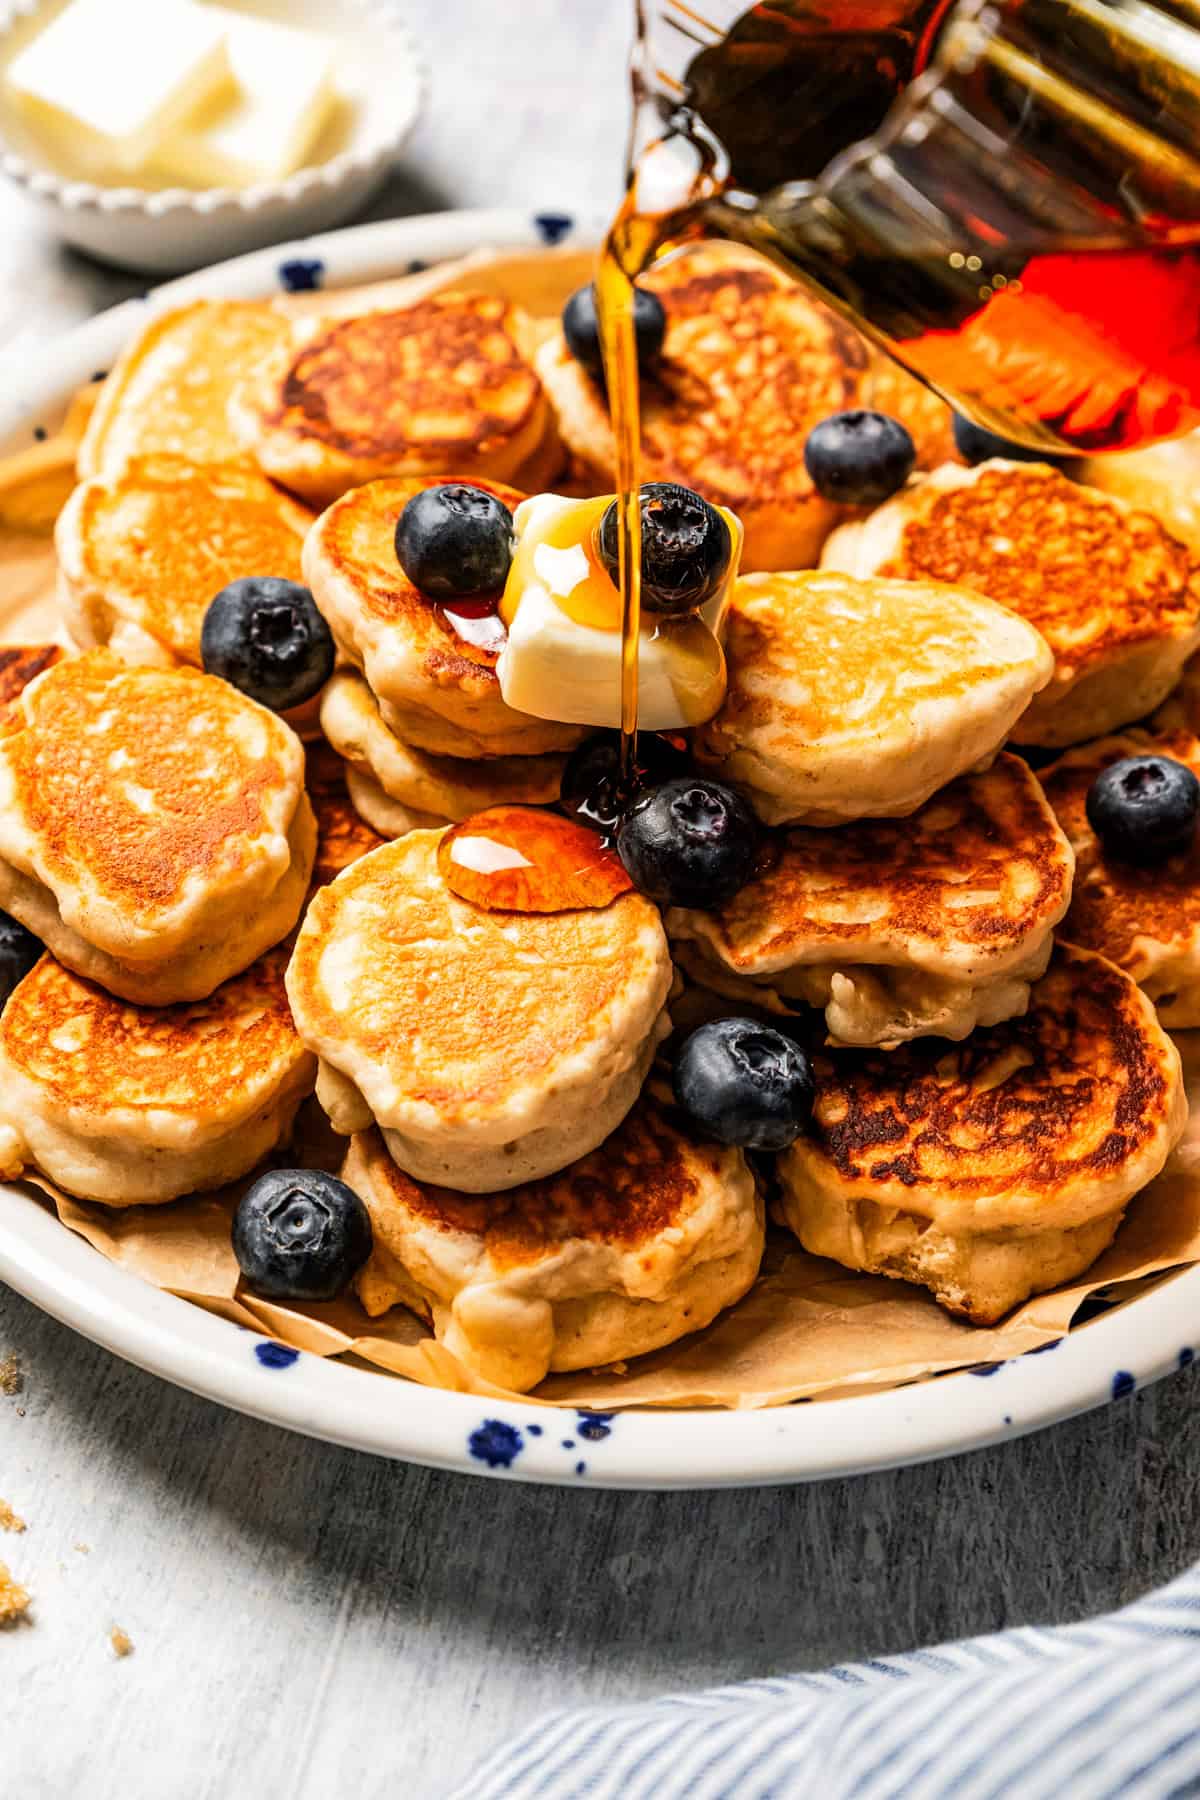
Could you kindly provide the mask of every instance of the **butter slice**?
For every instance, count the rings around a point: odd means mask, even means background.
[[[208,108],[202,116],[184,121],[161,144],[155,159],[156,172],[169,179],[194,186],[241,188],[286,177],[303,163],[329,118],[336,101],[333,43],[317,35],[258,19],[215,5],[203,9],[219,22],[225,35],[237,93],[220,108]]]
[[[518,598],[496,669],[504,701],[516,710],[554,721],[615,728],[620,725],[621,633],[581,623],[564,612],[554,595],[567,593],[586,567],[585,555],[539,542],[582,504],[577,500],[540,494],[522,501],[513,518],[519,554],[524,542],[531,573]],[[639,644],[639,722],[647,730],[676,730],[698,725],[717,712],[726,694],[726,669],[718,638],[736,579],[742,536],[739,522],[730,515],[734,552],[728,574],[716,595],[694,616],[667,624],[648,613],[643,616]]]
[[[75,0],[12,61],[5,82],[33,126],[44,134],[65,159],[102,178],[133,175],[143,168],[166,133],[201,107],[234,90],[222,19],[192,0]]]

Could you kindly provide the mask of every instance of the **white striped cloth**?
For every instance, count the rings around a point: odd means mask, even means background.
[[[1135,1605],[1095,1622],[1056,1629],[1022,1629],[878,1660],[617,1707],[582,1708],[549,1715],[491,1755],[452,1800],[728,1800],[1016,1800],[1108,1800],[1109,1795],[1161,1800],[1200,1794],[1200,1567]]]

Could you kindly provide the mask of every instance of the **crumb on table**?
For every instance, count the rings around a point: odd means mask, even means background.
[[[0,1561],[0,1627],[11,1626],[25,1616],[31,1603],[31,1596],[27,1590],[13,1579],[7,1566]]]
[[[23,1379],[19,1358],[15,1352],[11,1352],[0,1358],[0,1393],[8,1397],[14,1397],[22,1391]]]
[[[83,1542],[77,1542],[72,1546],[76,1552],[85,1555],[90,1554],[90,1546]]]
[[[20,1533],[26,1531],[26,1523],[12,1508],[6,1501],[0,1498],[0,1530],[16,1533]]]
[[[133,1652],[134,1646],[132,1640],[122,1628],[114,1626],[110,1633],[110,1642],[115,1656],[119,1658],[126,1658]]]

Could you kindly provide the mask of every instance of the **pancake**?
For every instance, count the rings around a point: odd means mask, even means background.
[[[721,992],[787,1015],[807,1006],[823,1008],[832,1041],[862,1046],[888,1045],[927,1034],[955,1040],[1026,1011],[1030,982],[1042,976],[1050,956],[1053,932],[1070,902],[1073,857],[1034,776],[1020,759],[1003,753],[988,772],[958,778],[904,821],[872,821],[829,831],[794,827],[771,836],[747,885],[720,911],[672,909],[665,920],[677,959],[689,975]]]
[[[1200,737],[1200,652],[1189,658],[1184,665],[1177,683],[1160,706],[1154,712],[1149,722],[1153,730],[1163,732],[1180,731]]]
[[[1124,973],[1091,952],[1060,945],[1023,1018],[977,1031],[959,1047],[924,1039],[890,1052],[819,1052],[815,1058],[817,1100],[813,1126],[778,1161],[782,1216],[808,1251],[852,1267],[928,1286],[943,1307],[978,1324],[992,1324],[1022,1300],[1080,1275],[1112,1240],[1129,1199],[1158,1174],[1183,1131],[1187,1112],[1178,1052],[1159,1025],[1150,1002]]]
[[[1192,552],[1151,514],[1121,500],[1075,484],[1049,466],[992,460],[970,470],[947,466],[909,487],[862,523],[847,525],[829,538],[821,566],[854,574],[955,582],[1010,607],[1041,631],[1055,658],[1054,675],[1013,729],[1017,742],[1044,747],[1066,747],[1143,717],[1165,698],[1200,638],[1200,580]]]
[[[746,790],[760,817],[769,824],[835,825],[859,818],[890,818],[910,815],[947,782],[992,760],[1017,719],[1051,674],[1052,658],[1039,634],[1016,615],[964,589],[927,581],[865,580],[823,572],[756,574],[736,582],[727,627],[728,690],[721,711],[694,735],[697,759]]]
[[[538,378],[525,353],[532,340],[526,315],[496,295],[448,290],[394,311],[370,311],[337,320],[315,318],[296,322],[289,342],[236,397],[234,422],[265,473],[317,505],[326,506],[353,487],[386,475],[418,477],[451,467],[496,481],[510,481],[543,451],[555,427]]]
[[[154,315],[130,343],[103,384],[97,404],[79,450],[77,469],[80,479],[118,475],[131,460],[164,455],[178,457],[195,464],[252,464],[253,460],[234,432],[228,416],[232,392],[289,339],[290,323],[267,302],[199,300]]]
[[[657,1044],[670,1028],[665,1009],[672,978],[671,960],[657,910],[639,894],[627,893],[606,908],[535,915],[489,912],[458,898],[444,886],[436,861],[440,832],[417,830],[360,860],[314,898],[296,943],[286,982],[298,1031],[321,1060],[317,1091],[335,1129],[347,1135],[379,1123],[393,1158],[413,1177],[474,1192],[495,1192],[553,1172],[602,1143],[635,1102]]]
[[[357,814],[382,840],[389,841],[415,830],[442,830],[451,822],[448,818],[409,807],[389,796],[371,774],[351,765],[346,777],[348,795]]]
[[[91,480],[78,486],[56,523],[60,605],[72,637],[81,648],[108,645],[126,661],[201,666],[200,637],[205,612],[215,595],[231,581],[250,576],[275,576],[295,581],[301,578],[301,547],[313,516],[251,469],[190,464],[172,457],[132,460],[118,477]]]
[[[63,658],[64,651],[57,645],[24,645],[2,644],[0,648],[0,731],[22,691],[38,676]]]
[[[130,1006],[44,957],[14,990],[0,1018],[0,1169],[8,1176],[33,1168],[70,1194],[116,1206],[163,1202],[187,1193],[222,1185],[245,1174],[288,1135],[296,1109],[313,1084],[315,1063],[294,1032],[283,986],[283,957],[274,952],[227,982],[201,1003],[152,1008]]]
[[[362,856],[381,846],[386,838],[374,830],[353,804],[346,782],[346,765],[327,744],[318,743],[308,746],[306,756],[306,787],[316,820],[317,844],[311,879],[313,887],[325,885]]]
[[[366,681],[355,671],[337,673],[325,690],[321,710],[321,726],[331,744],[387,801],[440,818],[441,822],[462,820],[497,803],[547,805],[558,799],[564,756],[552,754],[474,759],[437,756],[404,743],[386,726]]]
[[[642,481],[679,481],[737,513],[745,532],[743,571],[804,568],[816,564],[823,541],[846,510],[818,496],[804,465],[804,445],[813,426],[832,413],[861,405],[880,405],[910,425],[919,448],[940,457],[950,452],[949,408],[905,375],[890,376],[858,333],[796,283],[748,249],[725,243],[705,243],[680,252],[642,278],[641,285],[657,293],[666,311],[667,329],[661,356],[641,383]],[[577,470],[596,492],[611,491],[615,482],[612,432],[605,389],[572,356],[559,327],[538,352],[537,369],[557,412],[561,434]]]
[[[1076,749],[1040,773],[1045,792],[1076,852],[1077,868],[1074,895],[1062,932],[1072,942],[1099,952],[1124,969],[1155,1003],[1161,1024],[1174,1030],[1200,1026],[1200,842],[1187,852],[1149,866],[1138,866],[1106,854],[1086,819],[1086,800],[1089,787],[1099,771],[1124,757],[1157,754],[1185,763],[1200,777],[1200,740],[1187,731],[1154,734],[1139,731],[1109,737]]]
[[[400,1302],[430,1321],[438,1339],[474,1374],[503,1387],[527,1392],[550,1372],[591,1367],[649,1352],[705,1326],[748,1291],[758,1273],[764,1238],[763,1210],[742,1152],[688,1139],[671,1111],[647,1094],[601,1146],[557,1175],[492,1196],[474,1196],[414,1182],[393,1163],[377,1131],[353,1139],[342,1175],[368,1205],[374,1232],[373,1254],[355,1281],[359,1297],[373,1316]]]
[[[292,930],[302,905],[313,860],[315,829],[303,785],[303,749],[288,725],[223,682],[196,671],[129,668],[102,649],[57,663],[24,690],[0,726],[0,905],[36,934],[64,965],[129,1000],[150,1005],[203,998]]]
[[[436,755],[462,758],[541,754],[569,749],[586,733],[579,727],[537,719],[506,706],[495,670],[499,651],[466,642],[447,624],[439,607],[409,581],[394,555],[395,525],[405,505],[416,493],[445,481],[468,480],[494,494],[513,511],[523,497],[517,490],[472,476],[442,475],[409,480],[383,480],[358,489],[330,507],[313,526],[303,551],[304,577],[330,626],[343,658],[364,672],[386,726],[406,744]]]

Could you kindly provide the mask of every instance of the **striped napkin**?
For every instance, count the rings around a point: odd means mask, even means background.
[[[1105,1800],[1116,1795],[1158,1800],[1200,1795],[1200,1567],[1128,1609],[1091,1623],[1055,1629],[1022,1629],[878,1660],[617,1707],[582,1708],[549,1715],[491,1755],[452,1800],[720,1800],[1024,1800]]]

